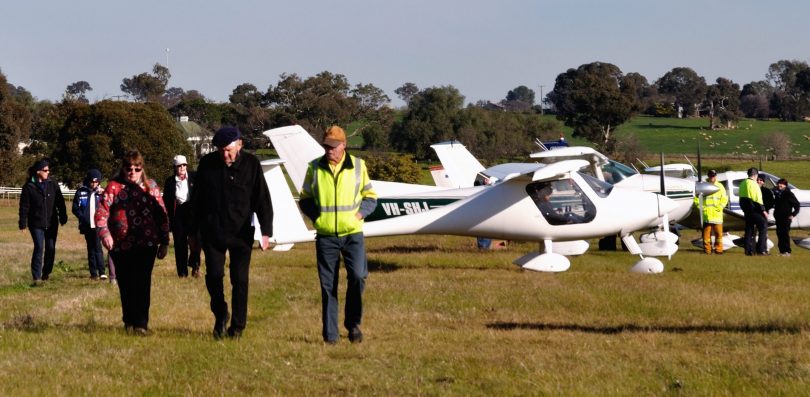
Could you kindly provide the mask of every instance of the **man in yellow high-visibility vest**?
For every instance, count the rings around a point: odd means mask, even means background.
[[[726,206],[728,202],[728,197],[723,185],[717,181],[717,172],[714,170],[709,170],[707,176],[707,181],[718,187],[718,191],[712,194],[702,197],[703,237],[704,251],[707,255],[712,253],[711,238],[713,234],[715,238],[714,251],[717,254],[723,254],[723,244],[722,240],[723,230],[723,210]],[[695,205],[701,208],[700,197],[694,197]]]
[[[758,174],[758,169],[754,167],[750,167],[747,172],[748,178],[743,180],[740,184],[738,194],[740,206],[744,214],[745,220],[745,255],[749,256],[754,255],[768,255],[767,248],[767,211],[764,206],[761,189],[756,181]],[[755,237],[755,232],[759,237]]]
[[[363,337],[360,327],[363,311],[362,296],[368,271],[364,244],[363,219],[374,211],[377,204],[377,196],[372,187],[364,160],[346,153],[346,134],[341,127],[333,126],[326,130],[322,143],[326,154],[310,162],[303,185],[299,203],[301,209],[312,221],[317,233],[316,240],[317,264],[322,296],[322,334],[325,344],[335,344],[338,340],[338,277],[339,263],[342,255],[346,267],[348,282],[343,323],[348,332],[350,343],[362,343]]]

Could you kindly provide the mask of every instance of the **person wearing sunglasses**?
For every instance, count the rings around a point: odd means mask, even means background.
[[[33,286],[40,285],[43,281],[48,280],[53,268],[55,249],[59,225],[64,225],[67,221],[67,213],[64,198],[57,183],[50,179],[50,163],[48,159],[42,159],[33,164],[28,171],[29,177],[22,189],[19,206],[19,228],[22,232],[27,228],[31,235],[34,245],[34,249],[31,260],[31,269],[33,280]]]
[[[96,212],[95,221],[103,246],[108,249],[114,263],[118,282],[125,329],[138,335],[146,335],[150,333],[148,326],[150,301],[151,279],[155,258],[162,259],[166,256],[169,239],[169,222],[158,185],[154,180],[147,177],[144,165],[144,159],[140,152],[133,150],[123,156],[118,174],[108,183],[99,207]]]
[[[104,257],[102,246],[97,231],[95,223],[95,213],[99,205],[103,191],[101,184],[102,175],[100,171],[96,169],[90,169],[87,173],[82,186],[78,188],[73,198],[72,211],[77,218],[79,231],[85,238],[88,257],[88,267],[90,274],[92,280],[100,280],[108,279],[105,272]]]

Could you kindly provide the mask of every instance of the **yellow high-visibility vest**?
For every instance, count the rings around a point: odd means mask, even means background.
[[[728,197],[723,185],[717,181],[713,184],[719,188],[717,192],[703,197],[703,211],[702,215],[704,223],[723,224],[723,210],[726,206],[728,202]],[[694,197],[695,206],[699,206],[699,197]]]
[[[338,169],[333,172],[327,164],[321,164],[321,158],[311,161],[302,191],[302,197],[313,197],[320,214],[313,224],[318,234],[341,236],[362,232],[363,220],[357,219],[356,214],[364,197],[376,197],[368,177],[366,166],[363,160],[347,153],[343,161],[337,165]]]

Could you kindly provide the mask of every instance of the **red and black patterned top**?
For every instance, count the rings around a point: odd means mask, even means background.
[[[169,222],[159,188],[156,182],[151,179],[147,180],[145,188],[127,181],[116,179],[110,182],[105,189],[103,198],[95,216],[95,221],[101,240],[110,234],[114,240],[113,251],[118,252],[147,247],[155,247],[160,244],[169,245]]]

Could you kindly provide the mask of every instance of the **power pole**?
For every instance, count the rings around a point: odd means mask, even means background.
[[[169,55],[170,49],[168,48],[165,49],[166,53],[166,67],[168,70],[169,66]]]
[[[544,115],[543,102],[543,89],[544,85],[539,85],[540,93],[540,104],[541,116]]]

